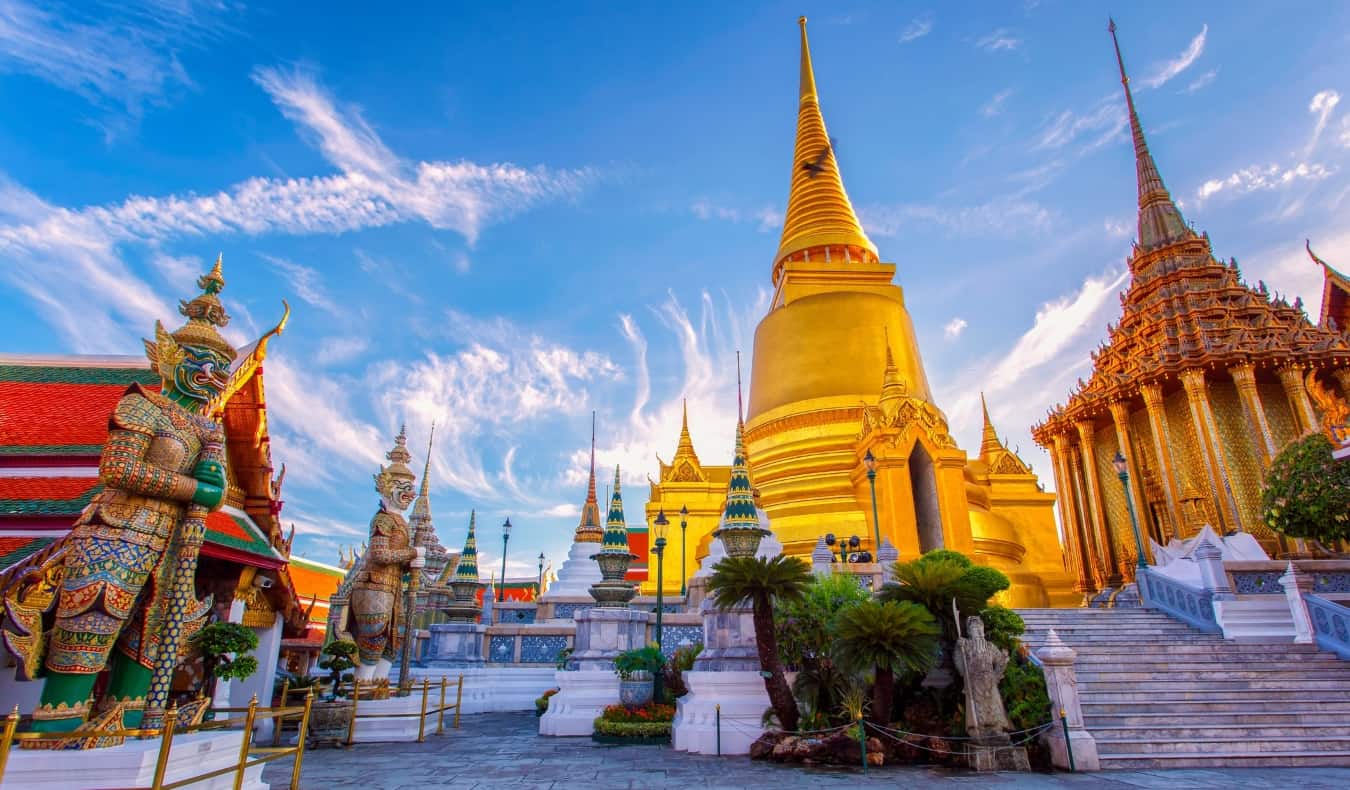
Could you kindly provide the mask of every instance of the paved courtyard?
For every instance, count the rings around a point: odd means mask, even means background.
[[[982,775],[923,767],[872,768],[865,777],[858,770],[814,769],[754,762],[745,757],[705,757],[676,752],[667,747],[598,745],[586,738],[550,738],[537,736],[537,719],[530,713],[466,715],[459,731],[450,730],[442,737],[429,736],[425,743],[359,745],[347,750],[323,748],[305,752],[301,785],[302,789],[355,788],[387,790],[451,787],[461,790],[488,788],[518,788],[604,790],[660,788],[750,790],[759,788],[916,787],[942,783],[954,786],[1101,788],[1169,788],[1297,787],[1301,790],[1342,790],[1350,786],[1350,768],[1314,768],[1148,771],[1083,774],[1006,774]],[[289,782],[289,766],[273,764],[268,767],[263,778],[279,790]]]

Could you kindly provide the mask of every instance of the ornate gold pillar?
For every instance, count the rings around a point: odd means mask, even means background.
[[[1291,406],[1300,434],[1318,429],[1319,422],[1304,384],[1305,366],[1294,363],[1277,369],[1277,374]]]
[[[1076,511],[1078,528],[1078,533],[1085,569],[1085,578],[1089,583],[1089,590],[1084,592],[1094,592],[1104,586],[1107,577],[1096,540],[1096,533],[1088,507],[1080,452],[1076,445],[1070,445],[1065,461],[1069,473]]]
[[[1180,377],[1186,393],[1192,416],[1193,424],[1203,455],[1212,490],[1216,498],[1221,517],[1229,525],[1243,531],[1242,519],[1232,491],[1221,444],[1213,417],[1204,370],[1199,368],[1183,371]]]
[[[1095,459],[1094,444],[1094,428],[1091,422],[1086,420],[1078,420],[1075,425],[1078,434],[1086,494],[1086,509],[1091,513],[1096,529],[1099,548],[1104,556],[1104,570],[1106,574],[1106,587],[1119,587],[1123,581],[1119,566],[1119,559],[1116,549],[1115,539],[1105,514],[1104,503]]]
[[[1159,468],[1159,473],[1167,502],[1173,527],[1173,537],[1179,539],[1185,537],[1182,533],[1186,522],[1182,513],[1180,487],[1176,469],[1171,454],[1172,443],[1160,385],[1156,382],[1145,384],[1139,389],[1145,404]]]
[[[1258,449],[1263,469],[1268,467],[1277,452],[1274,440],[1260,398],[1255,379],[1254,368],[1250,363],[1240,363],[1229,367],[1228,371],[1237,389],[1240,401],[1250,429],[1256,438],[1255,443]]]
[[[1080,514],[1075,496],[1075,484],[1069,469],[1069,458],[1068,437],[1063,434],[1055,434],[1052,445],[1048,448],[1056,479],[1057,502],[1067,544],[1066,553],[1071,571],[1077,579],[1077,589],[1085,593],[1094,592],[1096,588],[1091,565],[1091,561],[1084,538],[1084,521]]]
[[[1134,454],[1130,440],[1129,417],[1129,407],[1124,401],[1112,401],[1108,405],[1117,434],[1119,450],[1126,460],[1129,479],[1128,494],[1132,499],[1134,511],[1137,519],[1144,519],[1149,512],[1148,504],[1144,497],[1142,485],[1142,475]],[[1143,536],[1148,532],[1141,522],[1138,526]],[[1143,551],[1148,552],[1147,546]]]

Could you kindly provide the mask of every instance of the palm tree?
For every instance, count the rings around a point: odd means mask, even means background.
[[[919,604],[908,602],[883,602],[869,600],[841,610],[835,623],[836,655],[842,664],[857,671],[874,671],[872,722],[885,726],[890,724],[890,711],[896,673],[925,673],[932,667],[937,657],[939,626],[932,614]]]
[[[897,582],[885,585],[877,596],[881,601],[910,602],[921,605],[937,618],[943,629],[944,637],[949,641],[956,638],[958,627],[953,609],[953,600],[962,613],[968,615],[978,614],[986,608],[990,597],[1010,584],[1008,578],[996,569],[975,565],[968,559],[956,552],[942,551],[923,556],[912,561],[895,563],[891,569]]]
[[[768,696],[781,725],[785,731],[797,730],[799,717],[796,702],[786,680],[779,654],[774,630],[773,603],[775,599],[786,601],[799,599],[812,577],[809,567],[799,559],[780,555],[771,559],[752,557],[729,557],[717,562],[707,588],[716,606],[723,611],[731,610],[747,600],[752,606],[756,642]]]

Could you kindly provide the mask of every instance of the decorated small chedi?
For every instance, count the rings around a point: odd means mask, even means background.
[[[224,436],[220,425],[209,417],[226,386],[236,351],[217,331],[230,320],[217,296],[225,284],[219,258],[210,272],[197,281],[203,293],[179,306],[188,323],[170,334],[157,321],[154,341],[145,341],[147,356],[163,383],[159,393],[134,383],[118,403],[109,421],[109,436],[101,455],[99,474],[103,487],[76,521],[67,550],[42,575],[55,591],[44,610],[7,598],[5,644],[17,658],[19,678],[45,677],[40,704],[32,716],[35,731],[74,731],[88,719],[95,680],[107,668],[110,678],[102,702],[114,720],[120,710],[123,726],[138,726],[145,710],[163,710],[179,652],[189,636],[202,625],[210,606],[195,597],[194,578],[206,515],[221,505],[226,485]]]
[[[359,649],[359,663],[354,675],[360,680],[385,678],[399,653],[402,602],[400,596],[404,572],[424,566],[424,549],[413,545],[408,523],[402,514],[413,503],[415,476],[407,465],[411,457],[406,445],[406,430],[400,430],[393,447],[385,456],[391,463],[374,476],[376,489],[380,496],[379,509],[371,521],[368,544],[351,589],[349,605],[352,632]]]
[[[603,579],[590,587],[591,594],[600,608],[628,608],[630,602],[637,592],[636,584],[625,580],[630,563],[637,557],[629,550],[628,535],[621,494],[620,471],[616,465],[613,491],[606,526],[601,543],[601,551],[591,556],[599,565]]]

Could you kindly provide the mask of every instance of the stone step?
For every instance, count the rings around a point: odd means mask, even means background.
[[[1100,755],[1125,753],[1144,754],[1186,754],[1229,753],[1256,756],[1263,752],[1292,753],[1312,751],[1329,752],[1343,752],[1350,757],[1350,734],[1342,732],[1339,734],[1289,737],[1279,736],[1248,739],[1236,736],[1211,738],[1203,737],[1172,740],[1160,740],[1150,737],[1126,738],[1111,738],[1097,737],[1097,747]]]
[[[1317,713],[1336,714],[1350,719],[1350,701],[1330,701],[1301,698],[1249,697],[1242,698],[1158,699],[1145,696],[1146,701],[1124,700],[1082,699],[1083,715],[1126,715],[1155,713],[1180,719],[1194,715],[1242,713]]]
[[[1090,694],[1122,692],[1127,688],[1137,694],[1184,693],[1206,696],[1227,692],[1283,691],[1308,694],[1319,699],[1350,699],[1350,687],[1344,679],[1318,679],[1293,681],[1281,679],[1215,680],[1173,680],[1165,676],[1154,676],[1147,679],[1146,688],[1138,681],[1101,680],[1085,681],[1079,677],[1080,692]],[[1326,694],[1339,695],[1330,697]]]
[[[1224,683],[1247,681],[1274,681],[1287,682],[1293,685],[1302,685],[1308,681],[1329,680],[1350,685],[1350,669],[1337,667],[1283,669],[1272,667],[1250,668],[1222,668],[1217,670],[1193,669],[1180,669],[1162,672],[1145,669],[1138,670],[1125,664],[1120,669],[1099,668],[1081,669],[1076,672],[1079,683],[1128,682],[1139,683],[1197,681]]]
[[[1228,724],[1262,726],[1342,725],[1350,708],[1350,704],[1340,711],[1324,711],[1322,706],[1313,703],[1304,711],[1279,710],[1268,712],[1249,712],[1245,706],[1237,711],[1225,712],[1210,712],[1186,711],[1180,716],[1177,711],[1155,712],[1124,711],[1117,713],[1106,714],[1088,713],[1085,705],[1084,715],[1085,725],[1095,733],[1099,727],[1144,727],[1153,728],[1164,727],[1182,721],[1194,726],[1224,725]]]
[[[1306,655],[1283,656],[1275,659],[1258,654],[1218,655],[1175,655],[1140,657],[1137,661],[1124,654],[1099,654],[1081,651],[1074,662],[1079,671],[1102,671],[1118,669],[1140,671],[1158,671],[1211,669],[1218,671],[1251,667],[1265,667],[1277,670],[1315,670],[1340,668],[1350,672],[1350,666],[1330,653]]]
[[[1289,644],[1271,645],[1248,643],[1228,643],[1212,645],[1183,644],[1170,646],[1166,651],[1153,652],[1141,655],[1136,646],[1100,643],[1074,646],[1080,660],[1088,658],[1107,658],[1123,660],[1135,659],[1157,661],[1187,658],[1191,656],[1231,660],[1251,658],[1264,659],[1299,660],[1313,659],[1320,660],[1337,660],[1332,653],[1320,651],[1310,646]]]
[[[1091,733],[1100,741],[1138,740],[1154,742],[1216,740],[1245,742],[1251,739],[1276,739],[1285,738],[1291,740],[1326,738],[1350,738],[1340,725],[1340,720],[1330,717],[1326,721],[1304,724],[1261,725],[1228,723],[1222,724],[1193,723],[1189,719],[1186,724],[1176,724],[1169,726],[1144,725],[1134,726],[1111,723],[1093,728]]]
[[[1105,770],[1135,770],[1197,768],[1254,768],[1277,767],[1350,767],[1350,751],[1291,751],[1287,752],[1266,752],[1255,755],[1245,752],[1215,752],[1200,754],[1121,753],[1100,755],[1100,765]]]

